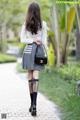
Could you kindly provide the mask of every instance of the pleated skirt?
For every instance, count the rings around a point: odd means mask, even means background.
[[[39,71],[44,69],[46,67],[42,65],[35,64],[34,59],[35,61],[35,58],[36,46],[37,48],[36,44],[30,44],[28,45],[24,48],[24,49],[22,57],[22,67],[23,69],[32,70],[39,70]]]

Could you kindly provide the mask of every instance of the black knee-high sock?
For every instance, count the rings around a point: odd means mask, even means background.
[[[33,103],[33,80],[29,80],[29,89],[31,102],[31,107]]]
[[[35,105],[36,107],[37,103],[37,92],[33,92],[33,105]]]
[[[31,103],[31,107],[33,104],[33,93],[30,93]]]

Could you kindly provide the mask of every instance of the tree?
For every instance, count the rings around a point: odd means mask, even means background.
[[[62,64],[66,64],[67,62],[67,56],[68,48],[69,38],[69,34],[71,31],[72,30],[75,17],[75,8],[70,6],[68,6],[68,11],[67,9],[67,5],[64,5],[58,6],[54,4],[51,12],[52,14],[52,18],[51,16],[52,20],[51,19],[52,27],[52,31],[53,31],[55,35],[53,40],[54,42],[54,46],[56,47],[54,47],[56,51],[55,50],[56,55],[55,55],[57,59],[56,58],[57,62],[57,65],[60,66]]]

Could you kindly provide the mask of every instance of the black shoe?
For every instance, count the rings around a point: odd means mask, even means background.
[[[37,114],[36,107],[37,106],[33,105],[31,110],[31,114],[32,116],[36,116]]]

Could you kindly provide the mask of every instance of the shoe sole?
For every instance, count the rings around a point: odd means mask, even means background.
[[[37,116],[36,112],[34,111],[30,114],[33,116]]]

